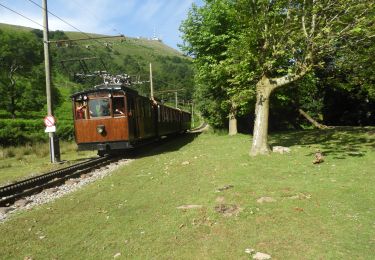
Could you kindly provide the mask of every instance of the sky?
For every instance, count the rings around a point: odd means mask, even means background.
[[[48,11],[54,14],[83,32],[111,35],[116,35],[123,34],[130,37],[141,37],[150,38],[154,36],[161,38],[163,42],[173,48],[178,49],[177,44],[182,43],[180,35],[179,28],[181,21],[185,19],[188,11],[193,3],[201,5],[203,0],[49,0],[47,4]],[[43,28],[36,23],[42,24],[42,9],[35,4],[42,5],[42,0],[0,0],[0,23],[13,24],[41,29]],[[78,31],[49,13],[49,29],[53,30]],[[36,22],[35,23],[1,6],[1,4],[19,13]]]

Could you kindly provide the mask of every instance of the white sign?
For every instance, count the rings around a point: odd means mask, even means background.
[[[55,118],[52,116],[46,116],[44,119],[44,123],[46,127],[51,127],[55,125]]]
[[[45,134],[46,133],[56,132],[56,126],[52,125],[54,126],[47,126],[45,130]]]

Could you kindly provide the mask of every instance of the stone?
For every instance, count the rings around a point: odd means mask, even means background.
[[[307,199],[311,199],[311,195],[310,194],[298,193],[298,194],[291,196],[288,198],[295,200],[293,199],[298,199],[302,200]]]
[[[291,149],[287,147],[279,146],[274,146],[272,149],[273,152],[276,153],[284,154],[285,153],[290,153],[291,151]]]
[[[276,200],[274,198],[270,197],[262,197],[258,199],[257,202],[258,203],[262,204],[263,203],[269,203],[276,202]]]
[[[6,214],[12,210],[12,208],[8,207],[0,207],[0,214],[6,215],[4,214]]]
[[[58,190],[58,188],[51,188],[44,191],[48,194],[52,194],[57,192]]]
[[[217,192],[221,192],[225,190],[227,190],[234,187],[233,185],[225,185],[222,187],[217,189]]]
[[[66,180],[65,183],[67,185],[73,185],[79,182],[79,180],[77,179],[68,179],[70,180]]]
[[[19,199],[21,200],[17,200],[14,204],[14,206],[18,208],[19,207],[24,207],[29,203],[31,202],[25,199]]]
[[[189,161],[185,161],[180,164],[184,165],[189,165],[191,163]]]
[[[204,206],[200,205],[182,205],[176,208],[179,209],[184,209],[182,210],[191,209],[201,208]]]
[[[117,258],[121,256],[121,253],[116,253],[114,256],[114,258]]]
[[[91,177],[87,174],[81,174],[80,177],[80,179],[85,179]]]
[[[319,164],[323,162],[324,162],[324,155],[319,150],[315,153],[315,157],[313,161],[313,164]]]
[[[253,257],[253,259],[258,260],[266,260],[271,259],[271,256],[267,254],[259,252],[257,252]]]
[[[220,204],[214,207],[215,211],[221,214],[226,217],[230,217],[234,215],[236,215],[237,216],[242,210],[243,209],[237,206],[238,205],[230,204]]]
[[[245,253],[250,254],[254,254],[255,252],[255,250],[251,248],[246,248],[245,251]]]

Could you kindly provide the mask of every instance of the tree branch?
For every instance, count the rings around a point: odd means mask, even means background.
[[[292,82],[296,81],[301,78],[306,74],[307,70],[308,69],[304,68],[298,73],[290,73],[284,76],[277,78],[270,78],[268,79],[274,90],[275,89],[284,86]]]
[[[316,22],[316,13],[314,13],[314,8],[316,1],[317,0],[313,0],[313,4],[312,2],[313,6],[312,11],[313,12],[311,25],[310,34],[310,38],[312,38],[314,34],[315,30]]]
[[[303,3],[303,8],[302,23],[302,29],[304,34],[307,39],[309,38],[308,35],[306,28],[305,15],[305,8],[306,0],[304,0]]]
[[[317,128],[320,129],[325,129],[332,128],[334,127],[330,127],[326,125],[320,123],[315,120],[309,115],[306,112],[299,108],[298,110],[299,114],[305,118],[313,125]]]

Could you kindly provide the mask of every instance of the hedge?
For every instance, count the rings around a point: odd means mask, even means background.
[[[3,146],[18,145],[22,145],[27,143],[31,143],[42,142],[48,141],[48,134],[44,132],[45,128],[44,124],[42,119],[0,119],[0,145]],[[74,131],[73,122],[70,120],[59,120],[56,125],[57,131],[57,136],[62,140],[74,140]]]

